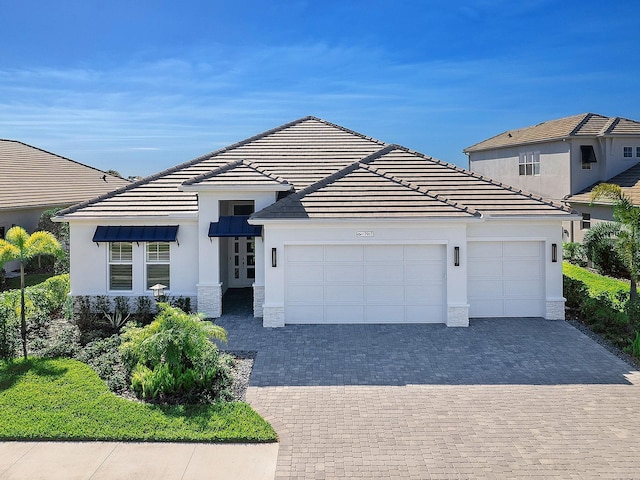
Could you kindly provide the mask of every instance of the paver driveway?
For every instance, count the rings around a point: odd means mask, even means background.
[[[281,439],[276,478],[419,478],[640,478],[640,374],[565,322],[536,319],[474,320],[467,329],[454,329],[439,325],[354,325],[288,326],[282,329],[262,329],[261,322],[237,311],[217,321],[229,331],[229,349],[258,351],[247,397],[249,402],[274,425]]]

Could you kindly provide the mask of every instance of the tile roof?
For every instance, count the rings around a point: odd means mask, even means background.
[[[632,135],[640,135],[640,122],[619,117],[608,117],[592,113],[586,113],[562,118],[543,122],[533,126],[507,131],[466,148],[463,152],[474,152],[518,145],[550,141],[573,137]]]
[[[10,140],[0,140],[0,169],[1,173],[0,190],[0,211],[36,207],[66,206],[82,202],[129,184],[128,181],[91,167],[18,141]]]
[[[591,202],[591,193],[594,187],[599,183],[610,183],[618,185],[622,188],[623,192],[631,198],[634,205],[640,205],[640,162],[634,166],[615,176],[605,182],[599,182],[591,186],[572,196],[568,197],[567,201],[570,203],[576,203],[587,204]],[[594,203],[605,204],[611,203],[605,200],[601,200]]]
[[[280,191],[290,185],[294,193],[255,214],[253,218],[354,218],[359,217],[471,217],[489,213],[493,215],[565,215],[570,211],[563,207],[489,180],[473,173],[396,145],[389,145],[314,117],[306,117],[144,179],[120,190],[62,212],[67,219],[87,217],[166,216],[197,215],[197,195],[190,189],[201,185],[214,186],[270,187]]]
[[[571,211],[563,206],[503,185],[457,167],[396,145],[390,145],[372,155],[303,190],[292,195],[254,214],[253,219],[311,218],[334,217],[349,218],[372,217],[390,218],[397,217],[469,217],[487,214],[494,216],[511,215],[565,215]]]

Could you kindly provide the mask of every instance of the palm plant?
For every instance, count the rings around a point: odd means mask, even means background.
[[[20,284],[21,294],[21,333],[24,359],[27,359],[26,332],[27,334],[25,311],[25,265],[32,258],[38,255],[59,255],[62,251],[60,244],[50,232],[39,231],[29,235],[23,227],[15,226],[10,229],[6,234],[5,239],[0,239],[0,267],[10,261],[17,260],[20,264],[20,276],[21,280]]]
[[[603,183],[598,185],[592,190],[591,199],[592,203],[598,199],[603,198],[612,201],[613,217],[617,224],[608,223],[606,227],[601,227],[602,239],[606,237],[614,239],[614,248],[630,275],[630,298],[633,302],[638,299],[637,285],[640,274],[640,207],[634,205],[632,199],[624,193],[619,185]]]

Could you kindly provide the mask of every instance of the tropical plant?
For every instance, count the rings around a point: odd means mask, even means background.
[[[131,387],[141,398],[167,400],[178,396],[199,402],[225,398],[230,382],[228,367],[211,339],[226,341],[226,331],[221,327],[202,320],[203,316],[196,314],[188,314],[166,303],[158,303],[159,313],[151,324],[143,328],[135,327],[128,328],[122,335],[124,342],[120,348],[121,356],[131,375]]]
[[[583,242],[583,249],[587,258],[591,261],[592,266],[602,275],[610,276],[618,278],[629,278],[629,273],[616,247],[616,239],[621,230],[621,224],[616,222],[602,222],[592,225],[590,230],[586,233]]]
[[[630,301],[636,301],[638,297],[637,288],[637,283],[640,276],[640,207],[635,206],[631,198],[625,194],[619,185],[603,183],[596,186],[592,191],[591,198],[592,202],[598,199],[603,198],[612,202],[613,218],[618,223],[612,223],[609,232],[610,238],[614,238],[614,248],[628,272],[630,277]]]
[[[104,311],[105,318],[109,324],[113,332],[116,333],[124,326],[131,316],[131,314],[124,314],[121,310],[116,307],[116,308],[112,314],[108,312]]]
[[[563,259],[575,265],[584,266],[586,263],[584,259],[584,251],[583,247],[580,243],[576,242],[567,242],[563,244],[562,252],[563,250]]]
[[[0,267],[9,261],[16,260],[20,262],[21,288],[21,306],[20,310],[21,322],[21,331],[23,355],[26,360],[27,354],[27,331],[24,292],[25,294],[25,266],[28,260],[38,255],[59,255],[62,250],[59,243],[50,232],[39,231],[29,235],[24,228],[17,226],[11,228],[6,234],[5,239],[0,239]]]

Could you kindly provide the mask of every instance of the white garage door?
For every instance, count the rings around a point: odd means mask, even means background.
[[[438,245],[291,245],[285,247],[285,323],[436,323],[445,321],[444,311],[445,285],[444,246]]]
[[[544,295],[543,242],[468,242],[468,293],[470,308],[469,313],[470,317],[526,317],[543,316]]]

